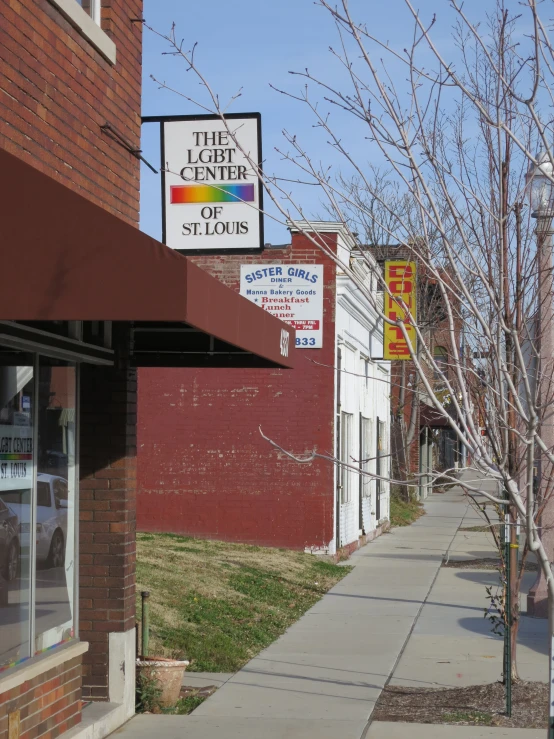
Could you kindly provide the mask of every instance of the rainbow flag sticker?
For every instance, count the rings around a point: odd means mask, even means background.
[[[254,191],[254,184],[226,185],[215,186],[194,184],[196,185],[182,185],[170,186],[170,204],[179,204],[214,203],[253,202],[255,198]]]

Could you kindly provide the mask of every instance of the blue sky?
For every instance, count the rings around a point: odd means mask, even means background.
[[[315,159],[334,165],[336,172],[342,165],[330,150],[325,137],[315,130],[309,112],[300,104],[272,90],[269,83],[295,93],[302,85],[301,80],[288,74],[289,70],[302,70],[306,67],[339,84],[342,71],[329,53],[329,46],[337,43],[336,31],[327,11],[310,0],[206,0],[199,2],[180,0],[145,0],[144,16],[148,24],[166,34],[175,21],[177,36],[183,39],[183,47],[188,50],[197,42],[196,61],[222,101],[226,101],[242,87],[242,96],[230,107],[230,112],[258,112],[262,114],[263,150],[266,170],[286,174],[287,170],[274,148],[285,146],[281,132],[285,128],[306,143]],[[186,72],[186,64],[180,59],[162,54],[168,47],[145,28],[143,56],[143,115],[195,114],[202,111],[173,92],[158,89],[150,74],[191,96],[206,100],[192,72]],[[375,35],[400,49],[409,44],[412,29],[403,0],[350,0],[354,14],[358,11]],[[156,238],[161,236],[159,177],[143,166],[141,184],[141,228]],[[439,8],[436,36],[446,54],[454,50],[449,37],[452,20],[446,0],[421,0],[419,8],[427,19]],[[374,153],[357,131],[355,122],[335,114],[343,135],[352,139],[355,155],[365,161],[373,161]],[[144,124],[142,134],[143,155],[158,168],[159,164],[159,130],[157,124]],[[323,214],[322,197],[316,188],[298,188],[291,184],[311,218]],[[284,243],[290,238],[285,227],[266,217],[265,240],[274,243]],[[400,86],[406,76],[406,69],[392,63],[387,69]],[[493,0],[467,0],[465,7],[470,11],[494,6]],[[322,100],[323,110],[330,106]]]

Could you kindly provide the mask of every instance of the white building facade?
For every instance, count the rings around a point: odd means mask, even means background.
[[[336,275],[335,330],[335,455],[341,462],[335,466],[335,529],[333,541],[329,545],[329,554],[343,548],[350,548],[359,542],[361,537],[373,538],[390,520],[390,372],[390,362],[383,360],[383,324],[375,309],[356,284],[338,265]],[[350,265],[364,285],[374,294],[376,304],[383,302],[376,275],[379,268],[371,255],[361,258],[349,233],[341,224],[319,222],[309,224],[318,233],[337,234],[337,252],[341,263]]]
[[[390,519],[390,438],[390,363],[379,359],[383,354],[382,323],[373,307],[348,276],[339,270],[337,274],[336,331],[337,364],[341,369],[337,382],[337,435],[341,461],[371,475],[365,475],[354,469],[343,467],[337,470],[337,485],[339,520],[339,546],[346,546],[363,535],[372,535],[384,523]],[[377,281],[365,263],[350,257],[350,261],[356,272],[367,286],[376,290]]]

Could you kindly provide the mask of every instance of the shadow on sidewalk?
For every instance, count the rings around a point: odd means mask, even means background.
[[[535,632],[528,633],[528,629],[522,628],[530,620],[523,615],[518,636],[518,644],[527,647],[540,654],[548,655],[548,642],[545,635]],[[490,624],[483,618],[466,617],[459,619],[458,623],[461,627],[473,633],[492,637],[498,640],[503,638],[495,635],[491,632]]]

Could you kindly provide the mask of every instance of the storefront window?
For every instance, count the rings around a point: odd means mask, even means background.
[[[33,449],[34,375],[33,366],[3,364],[0,358],[0,670],[30,657],[30,621],[29,617],[31,592],[30,563],[30,538],[32,506],[33,472]]]
[[[41,358],[39,369],[37,477],[36,518],[37,529],[36,542],[35,651],[40,652],[74,636],[75,532],[75,437],[76,373],[75,366],[60,362],[53,364]]]
[[[76,365],[43,358],[19,364],[10,364],[0,355],[0,671],[69,639],[75,635],[76,467]]]

